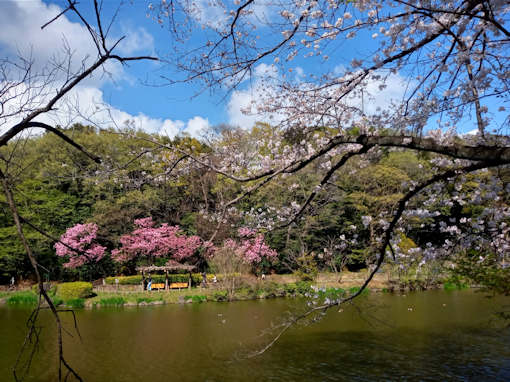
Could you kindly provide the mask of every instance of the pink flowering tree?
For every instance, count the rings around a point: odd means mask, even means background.
[[[259,233],[252,229],[243,227],[238,230],[238,232],[240,239],[239,243],[234,242],[236,246],[236,251],[248,264],[255,265],[261,263],[262,259],[272,260],[277,257],[277,252],[269,247],[269,245],[265,242],[265,238],[263,234]],[[232,240],[227,244],[232,246]]]
[[[261,267],[265,261],[271,261],[277,257],[277,252],[271,248],[265,241],[264,235],[255,231],[255,230],[244,227],[238,230],[239,240],[230,238],[225,240],[222,247],[216,250],[210,258],[210,264],[215,271],[221,273],[224,286],[228,292],[229,298],[233,297],[235,289],[238,285],[238,281],[242,274],[248,273],[250,270],[254,271]]]
[[[251,90],[258,95],[240,110],[273,123],[273,129],[266,139],[257,141],[257,146],[264,146],[264,154],[254,153],[255,144],[240,152],[227,144],[214,149],[211,159],[193,156],[193,152],[178,153],[183,158],[207,168],[244,185],[238,194],[217,206],[212,217],[217,224],[213,237],[229,217],[236,218],[246,212],[235,208],[236,204],[282,176],[297,176],[300,170],[313,167],[319,176],[312,191],[270,214],[263,211],[258,215],[260,226],[268,229],[289,227],[318,205],[317,200],[330,192],[338,175],[359,172],[349,164],[378,160],[385,150],[428,152],[437,161],[430,174],[419,180],[400,184],[398,198],[382,210],[365,217],[363,225],[373,233],[373,267],[359,291],[345,299],[323,304],[325,309],[351,300],[362,292],[388,257],[397,261],[404,256],[429,260],[448,257],[453,253],[473,249],[485,251],[487,247],[497,254],[499,264],[506,265],[509,245],[508,209],[503,202],[508,194],[508,184],[501,175],[510,163],[510,139],[508,127],[509,78],[510,8],[507,1],[382,1],[313,1],[267,2],[265,12],[252,0],[214,2],[207,7],[209,12],[225,15],[220,21],[197,17],[194,7],[176,7],[175,2],[159,1],[150,5],[151,15],[160,23],[174,23],[178,32],[183,31],[179,11],[187,13],[187,36],[179,64],[183,80],[202,81],[206,87],[245,91],[245,80],[251,79]],[[485,195],[495,201],[479,214],[439,219],[437,207],[451,207],[454,202],[462,206],[467,202],[480,204]],[[419,248],[399,254],[400,237],[417,228],[449,235],[449,239],[418,242]],[[465,181],[471,175],[481,176],[477,190],[469,190]],[[337,49],[347,44],[361,49]]]
[[[62,257],[68,257],[69,261],[63,264],[65,268],[76,268],[88,263],[97,263],[104,257],[106,248],[96,242],[98,227],[95,223],[87,223],[85,224],[78,224],[70,228],[60,237],[60,241],[55,244],[56,254]]]
[[[235,240],[230,238],[224,241],[223,249],[228,251],[231,255],[236,257],[242,262],[251,266],[254,268],[261,264],[265,260],[271,261],[277,258],[277,252],[274,250],[266,243],[264,235],[262,233],[258,233],[252,229],[243,227],[238,230],[239,240]]]
[[[182,230],[177,226],[170,226],[164,223],[157,228],[151,217],[134,220],[135,229],[129,234],[123,235],[120,239],[121,247],[112,251],[112,257],[115,261],[123,263],[140,258],[146,258],[148,262],[152,262],[157,258],[171,257],[178,261],[189,261],[199,252],[208,255],[215,249],[209,242],[205,242],[199,237],[195,235],[191,236],[186,236]]]

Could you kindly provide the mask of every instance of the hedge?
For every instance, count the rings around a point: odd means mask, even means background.
[[[65,283],[58,284],[57,289],[57,295],[63,299],[66,300],[81,298],[86,298],[92,296],[92,284],[89,282],[71,282]]]

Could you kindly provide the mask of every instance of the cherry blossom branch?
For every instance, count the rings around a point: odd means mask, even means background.
[[[211,170],[232,180],[243,183],[261,179],[278,173],[293,173],[305,167],[315,160],[323,156],[335,148],[341,145],[352,144],[361,144],[365,146],[397,147],[410,149],[420,151],[432,152],[445,155],[457,159],[464,159],[476,161],[485,161],[495,159],[503,161],[510,160],[510,146],[494,146],[483,145],[471,146],[463,144],[457,142],[444,144],[438,143],[435,139],[401,135],[388,136],[370,135],[361,135],[357,137],[348,136],[341,134],[330,139],[328,143],[307,157],[293,161],[291,164],[281,168],[273,168],[251,176],[243,177],[239,177],[220,169],[209,162],[201,159],[189,152],[178,147],[164,144],[153,139],[141,137],[136,138],[151,143],[170,151],[175,151],[189,158],[195,162]]]
[[[309,195],[304,203],[298,211],[289,221],[279,227],[280,228],[284,228],[291,225],[293,223],[301,216],[307,207],[312,201],[323,186],[327,184],[336,171],[340,169],[350,158],[355,156],[364,154],[370,150],[374,145],[364,145],[359,150],[347,153],[327,172],[321,181]]]
[[[252,354],[247,358],[251,358],[262,354],[274,345],[288,329],[300,321],[318,312],[324,313],[332,307],[339,306],[343,304],[351,302],[365,290],[381,266],[385,258],[386,251],[389,246],[393,253],[390,240],[393,232],[407,205],[410,200],[424,189],[435,183],[453,178],[457,176],[487,168],[500,166],[510,164],[510,160],[503,161],[495,160],[472,164],[464,167],[451,169],[436,175],[412,189],[399,201],[397,209],[392,220],[384,233],[384,238],[378,252],[378,259],[374,268],[359,289],[354,293],[337,301],[317,306],[289,320],[272,340],[260,350]]]

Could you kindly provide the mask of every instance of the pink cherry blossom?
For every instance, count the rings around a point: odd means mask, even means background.
[[[88,223],[84,224],[78,224],[70,228],[60,237],[60,242],[55,243],[56,254],[62,257],[69,256],[69,261],[63,265],[68,268],[75,268],[84,265],[85,263],[98,262],[104,257],[106,248],[96,243],[98,227],[95,223]]]
[[[241,239],[240,242],[232,239],[226,239],[223,244],[225,248],[232,250],[236,255],[241,257],[246,262],[253,265],[260,263],[264,258],[269,259],[273,259],[277,257],[277,252],[269,247],[269,246],[265,241],[264,235],[260,233],[258,235],[255,230],[246,227],[242,227],[237,231]]]
[[[187,237],[178,226],[170,226],[164,222],[160,227],[156,227],[151,217],[141,219],[134,220],[134,224],[138,227],[132,233],[124,235],[120,238],[121,248],[112,251],[112,256],[115,261],[120,262],[125,262],[133,259],[137,257],[146,257],[150,258],[170,256],[179,261],[187,259],[194,255],[199,248],[204,248],[206,254],[210,254],[213,250],[212,244],[208,242],[204,243],[200,237],[195,235]]]

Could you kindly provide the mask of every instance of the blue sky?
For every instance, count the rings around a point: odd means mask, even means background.
[[[181,130],[186,128],[190,121],[195,120],[195,125],[216,124],[229,121],[226,103],[218,105],[219,96],[213,96],[206,94],[191,99],[197,89],[187,84],[158,87],[145,86],[141,83],[149,76],[155,79],[156,72],[161,70],[161,64],[146,61],[132,63],[128,66],[112,65],[107,68],[113,74],[111,79],[99,72],[82,84],[75,95],[83,108],[88,109],[87,103],[99,102],[110,105],[120,119],[131,117],[138,120],[136,126],[152,131],[158,131],[165,122],[173,123]],[[61,1],[56,2],[36,0],[0,0],[0,55],[5,58],[14,59],[19,54],[26,57],[32,55],[36,68],[40,68],[55,54],[61,52],[64,37],[73,50],[76,65],[87,55],[95,55],[92,43],[84,27],[69,13],[41,31],[40,27],[63,9],[65,2]],[[148,2],[136,1],[123,7],[111,32],[114,37],[127,36],[120,46],[119,54],[128,55],[152,55],[167,52],[168,32],[146,16]],[[117,1],[105,1],[105,14],[110,14]],[[91,16],[92,8],[79,5],[85,16]],[[172,73],[166,68],[164,74],[172,77]]]
[[[261,117],[243,115],[240,109],[262,92],[256,76],[232,93],[225,93],[225,89],[217,89],[213,93],[206,91],[197,96],[199,88],[191,83],[155,87],[143,85],[144,80],[157,81],[160,74],[176,79],[180,75],[167,66],[157,63],[145,61],[132,63],[127,67],[111,64],[107,69],[112,73],[112,78],[98,74],[81,84],[73,95],[82,109],[92,115],[97,103],[104,105],[111,110],[110,114],[120,126],[126,120],[133,121],[134,126],[153,132],[164,132],[172,136],[181,131],[197,136],[216,124],[225,123],[248,128]],[[40,27],[62,10],[67,2],[62,1],[24,0],[0,0],[0,56],[13,58],[19,53],[26,55],[31,52],[37,69],[62,49],[64,38],[68,40],[73,52],[75,64],[80,63],[83,57],[94,54],[94,47],[84,27],[78,23],[76,17],[69,13],[41,31]],[[167,29],[147,16],[149,1],[132,1],[123,6],[112,29],[111,37],[127,36],[119,48],[119,54],[169,56],[171,36]],[[317,73],[347,66],[353,57],[364,57],[377,47],[368,32],[352,40],[337,41],[323,52],[331,57],[327,62],[317,59],[311,60],[298,57],[292,62],[295,75],[302,73]],[[390,79],[388,90],[379,94],[371,103],[370,107],[387,104],[389,97],[399,98],[403,91],[403,77],[396,75]],[[118,3],[118,0],[104,0],[104,15],[110,15]],[[78,5],[86,17],[94,17],[88,0]],[[93,119],[99,124],[108,123],[105,115],[97,112]],[[259,74],[271,62],[271,58],[254,72]],[[468,131],[474,125],[466,121],[466,126],[460,130]]]
[[[247,82],[236,92],[226,94],[224,89],[217,89],[213,93],[206,91],[197,96],[198,86],[191,84],[182,84],[154,87],[143,85],[143,80],[158,81],[159,73],[174,79],[179,75],[167,66],[147,61],[133,63],[126,67],[108,67],[113,74],[113,80],[97,75],[83,84],[77,91],[81,106],[87,109],[89,103],[98,102],[112,106],[118,121],[132,117],[136,126],[151,131],[186,131],[194,135],[200,130],[223,122],[248,128],[259,118],[254,116],[244,116],[239,109],[257,95],[257,77]],[[81,57],[94,54],[94,49],[84,27],[78,23],[76,17],[69,13],[41,31],[39,27],[60,12],[65,6],[65,1],[19,0],[0,0],[0,55],[13,58],[19,52],[26,56],[31,50],[37,66],[41,66],[56,52],[60,52],[64,36],[74,51],[75,61],[80,63]],[[167,29],[147,16],[149,2],[135,1],[123,6],[110,35],[117,37],[127,35],[126,40],[119,46],[120,53],[138,55],[145,54],[168,55],[171,36]],[[298,57],[293,64],[297,73],[320,70],[316,61],[312,64]],[[330,69],[339,64],[346,65],[351,57],[349,44],[341,44],[339,57],[346,59],[328,63]],[[86,17],[93,17],[92,8],[87,1],[77,5]],[[111,14],[118,2],[106,0],[104,4],[104,15]]]

